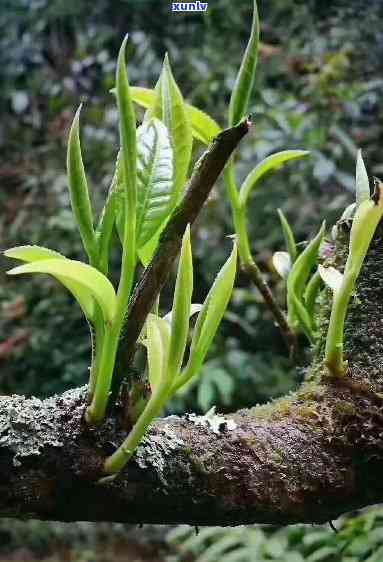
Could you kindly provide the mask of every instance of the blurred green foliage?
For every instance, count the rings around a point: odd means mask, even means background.
[[[196,535],[189,527],[181,526],[168,533],[168,541],[173,548],[174,555],[171,559],[172,562],[184,562],[188,561],[199,562],[271,562],[380,562],[383,558],[383,513],[381,509],[368,511],[353,518],[348,518],[336,523],[338,532],[328,527],[293,526],[277,529],[270,527],[237,527],[229,530],[217,527],[210,527],[202,530]]]

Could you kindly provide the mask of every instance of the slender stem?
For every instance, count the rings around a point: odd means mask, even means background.
[[[240,205],[239,191],[236,184],[235,173],[235,169],[233,157],[232,157],[225,168],[225,172],[224,177],[227,190],[229,198],[231,202],[233,209],[238,209]]]
[[[258,266],[253,259],[249,240],[246,222],[246,209],[240,204],[239,193],[236,184],[234,162],[231,160],[226,170],[225,179],[228,194],[231,202],[234,226],[237,236],[238,248],[243,271],[249,276],[253,283],[260,292],[266,304],[273,315],[274,319],[280,330],[283,338],[290,352],[290,356],[294,354],[296,349],[296,336],[289,325],[286,317],[276,300],[268,284],[264,278]]]
[[[103,339],[103,344],[101,350],[101,355],[97,366],[96,381],[97,383],[95,387],[90,406],[87,408],[85,417],[88,424],[95,425],[101,423],[105,416],[113,372],[120,332],[117,325],[113,325],[105,330],[105,336]]]
[[[92,362],[90,372],[90,376],[88,388],[88,401],[91,402],[95,391],[101,358],[103,346],[104,330],[103,319],[102,314],[98,307],[96,307],[96,315],[94,324],[94,328],[91,328],[92,342]]]
[[[157,390],[153,393],[144,410],[126,439],[113,455],[107,458],[104,465],[104,472],[107,474],[114,474],[120,471],[131,458],[153,420],[159,415],[169,396],[169,384],[166,382],[159,386]]]
[[[174,381],[172,386],[171,395],[175,394],[178,390],[184,386],[195,376],[198,371],[200,367],[200,365],[197,366],[192,369],[187,369],[187,366],[184,370],[178,377],[174,377],[173,379]]]
[[[326,342],[325,361],[326,365],[333,374],[338,377],[344,376],[346,364],[343,360],[343,339],[344,325],[349,301],[353,292],[358,272],[353,268],[345,273],[341,287],[334,294],[334,296]]]

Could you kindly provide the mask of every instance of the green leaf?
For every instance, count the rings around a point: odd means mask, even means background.
[[[281,209],[278,209],[278,212],[283,232],[287,250],[291,258],[292,263],[294,262],[297,256],[297,248],[293,232],[284,214]]]
[[[4,255],[9,258],[17,259],[28,263],[51,259],[67,259],[66,257],[57,252],[44,247],[36,246],[21,246],[19,247],[12,248],[4,252]],[[63,284],[73,295],[80,305],[86,317],[89,321],[93,321],[94,311],[94,300],[87,289],[84,289],[83,285],[67,278],[55,274],[55,278]]]
[[[43,259],[14,268],[7,273],[11,275],[15,275],[29,273],[44,273],[49,274],[57,278],[62,278],[65,283],[74,283],[81,286],[84,292],[89,295],[88,298],[93,297],[99,305],[103,313],[105,321],[111,323],[113,319],[116,308],[116,295],[113,287],[109,280],[101,273],[90,265],[78,261],[59,258],[52,258],[50,259]]]
[[[173,179],[173,154],[167,129],[158,119],[154,118],[152,120],[143,124],[138,130],[137,136],[138,140],[137,185],[137,249],[141,249],[154,235],[168,217],[171,210]]]
[[[198,316],[193,335],[189,360],[184,372],[179,381],[182,385],[198,372],[202,365],[220,324],[229,302],[232,292],[236,275],[237,261],[237,247],[235,243],[232,253],[229,258],[219,273],[207,296],[202,309]],[[180,386],[177,382],[177,388]]]
[[[274,268],[282,279],[287,279],[292,267],[292,263],[291,256],[286,252],[276,252],[273,256],[272,260]]]
[[[97,258],[97,247],[93,224],[93,214],[89,194],[86,176],[82,158],[79,131],[79,122],[81,107],[80,105],[76,113],[70,130],[68,143],[67,158],[67,169],[72,209],[78,225],[83,244],[91,263],[95,263]]]
[[[191,123],[193,136],[208,146],[214,139],[222,130],[213,118],[191,104],[185,103],[185,109]],[[138,87],[131,87],[131,95],[134,102],[147,109],[153,106],[156,94],[156,90]]]
[[[109,254],[110,242],[118,211],[122,217],[123,199],[123,182],[121,160],[121,149],[117,156],[114,175],[111,183],[106,202],[102,211],[96,233],[98,248],[98,269],[107,276],[109,265]],[[123,239],[123,224],[121,226],[122,235],[121,242]],[[121,222],[123,223],[123,216]]]
[[[179,373],[182,363],[187,341],[189,330],[189,321],[191,309],[191,302],[193,290],[193,263],[190,236],[190,225],[188,225],[183,238],[173,302],[172,314],[171,337],[168,368],[170,380]]]
[[[167,55],[166,54],[161,75],[159,92],[161,93],[162,107],[162,116],[155,115],[161,118],[169,132],[173,150],[175,170],[173,192],[173,207],[179,202],[182,196],[188,173],[192,150],[192,130],[188,114],[187,113],[182,95],[174,79]]]
[[[237,125],[243,118],[248,109],[251,94],[253,88],[258,57],[259,39],[260,28],[257,4],[256,0],[254,0],[253,18],[251,32],[248,44],[245,52],[242,61],[236,80],[230,101],[229,112],[229,126]]]
[[[351,270],[358,271],[358,275],[377,227],[382,218],[383,210],[383,183],[379,180],[375,178],[375,193],[372,198],[362,202],[357,209],[353,221],[350,236],[349,254],[345,268],[345,273]]]
[[[123,251],[120,281],[118,292],[119,303],[118,314],[118,322],[123,322],[127,302],[129,298],[134,279],[136,263],[136,236],[137,176],[136,118],[131,97],[125,58],[126,45],[128,36],[126,36],[120,48],[117,65],[116,78],[116,84],[117,102],[119,114],[119,126],[120,136],[122,172],[124,198],[125,206],[123,212]]]
[[[201,110],[189,104],[186,104],[186,110],[188,114],[192,124],[193,136],[208,146],[222,131],[222,130],[213,118]]]
[[[306,309],[303,298],[304,291],[312,270],[316,264],[319,248],[325,232],[325,223],[323,223],[321,229],[317,235],[308,245],[305,249],[298,257],[295,262],[288,278],[287,285],[288,319],[290,326],[296,329],[300,323],[310,340],[314,340],[314,326],[311,319],[311,329],[308,329],[308,325],[307,318],[312,318],[309,314],[305,314]]]
[[[151,261],[156,250],[158,246],[161,233],[159,230],[143,247],[138,250],[138,255],[141,262],[144,267],[147,267]]]
[[[143,342],[147,349],[148,367],[148,371],[149,381],[152,393],[154,393],[163,380],[164,376],[166,376],[169,353],[170,335],[170,329],[168,323],[161,318],[152,314],[149,314],[146,323],[146,340]]]
[[[256,187],[259,180],[269,173],[277,170],[289,161],[299,159],[309,155],[309,151],[297,150],[285,150],[287,151],[282,151],[269,156],[256,166],[253,171],[249,174],[242,185],[240,193],[240,201],[242,206],[245,206],[248,198],[252,190]]]
[[[364,201],[370,199],[370,189],[369,180],[366,168],[363,159],[361,150],[358,150],[357,156],[356,167],[356,203],[358,206]]]
[[[47,248],[34,245],[27,245],[25,246],[20,246],[8,249],[9,250],[4,251],[4,255],[9,258],[16,259],[26,262],[31,262],[49,259],[68,259],[58,252]]]
[[[312,320],[314,316],[315,307],[318,295],[322,285],[322,278],[318,269],[312,276],[305,289],[303,297],[306,309]]]

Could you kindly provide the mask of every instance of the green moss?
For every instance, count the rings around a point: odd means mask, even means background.
[[[290,415],[291,411],[291,404],[292,404],[294,395],[292,393],[290,396],[279,398],[268,403],[264,405],[258,405],[254,407],[250,412],[259,419],[265,420],[269,420],[273,418],[280,417],[286,417]]]
[[[340,400],[336,402],[335,407],[335,411],[339,414],[343,416],[352,416],[356,414],[356,409],[354,404],[350,402],[344,400]]]

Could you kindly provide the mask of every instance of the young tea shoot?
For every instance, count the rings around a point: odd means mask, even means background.
[[[187,227],[183,239],[170,322],[153,314],[149,315],[146,324],[146,334],[143,342],[147,350],[148,368],[148,377],[151,389],[151,397],[123,444],[105,461],[104,472],[110,475],[118,473],[126,464],[134,453],[154,419],[158,416],[172,396],[200,372],[202,365],[224,315],[232,293],[236,274],[237,252],[235,245],[229,258],[218,275],[199,313],[194,331],[188,363],[183,371],[182,368],[189,330],[189,319],[193,309],[191,303],[193,288],[193,269],[190,236],[190,227]]]
[[[331,373],[336,377],[344,377],[347,372],[347,362],[343,358],[344,338],[344,326],[349,302],[355,290],[356,282],[361,270],[362,266],[376,229],[383,216],[383,185],[380,181],[376,181],[374,194],[370,199],[362,198],[357,208],[353,221],[350,235],[349,252],[343,275],[333,268],[320,270],[324,281],[333,290],[333,302],[326,342],[325,363]]]

